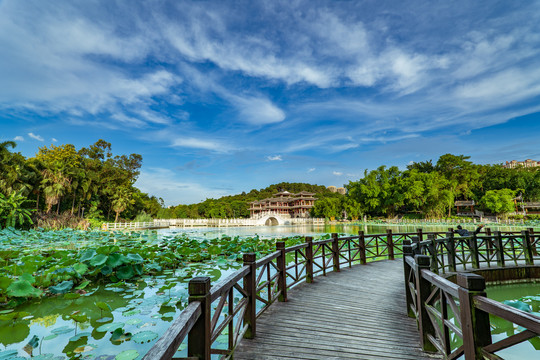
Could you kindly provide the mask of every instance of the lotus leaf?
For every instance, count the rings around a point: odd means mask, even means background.
[[[130,261],[128,258],[123,255],[118,253],[114,253],[114,254],[109,255],[106,264],[112,268],[115,268],[120,266],[126,263],[129,263]]]
[[[101,273],[105,276],[111,275],[113,271],[113,268],[110,266],[106,265],[101,268]]]
[[[71,327],[67,326],[63,326],[52,330],[51,332],[54,334],[58,335],[65,334],[71,332],[73,332],[75,329]]]
[[[75,288],[75,289],[80,290],[81,290],[87,287],[91,282],[87,280],[87,281],[82,282],[82,283]]]
[[[139,332],[134,335],[133,334],[132,340],[137,343],[144,343],[149,342],[157,338],[158,334],[152,331],[146,330],[148,331],[143,331]]]
[[[116,342],[122,342],[131,339],[132,335],[130,332],[124,333],[124,331],[122,328],[118,328],[114,330],[110,339],[111,341]]]
[[[7,289],[7,295],[15,297],[39,297],[43,293],[42,290],[34,288],[28,281],[24,280],[14,281]]]
[[[17,356],[18,352],[15,350],[6,350],[4,351],[0,351],[0,360],[5,360],[10,359],[16,356]]]
[[[133,267],[130,265],[124,265],[119,268],[118,268],[116,272],[116,276],[120,279],[129,279],[133,277],[134,275]]]
[[[70,342],[75,342],[79,340],[84,337],[90,337],[91,335],[91,333],[89,332],[82,332],[74,336],[69,339]]]
[[[5,291],[13,281],[11,278],[2,276],[1,278],[0,276],[0,289]]]
[[[28,273],[25,273],[20,276],[20,280],[25,280],[29,282],[30,284],[34,284],[35,283],[35,279],[32,275]]]
[[[521,301],[517,300],[506,300],[502,302],[505,304],[511,306],[515,308],[529,313],[532,311],[530,306],[527,304]]]
[[[142,322],[142,320],[138,318],[133,318],[126,321],[127,326],[128,325],[136,325]]]
[[[82,353],[91,351],[97,348],[97,346],[92,344],[88,344],[90,345],[86,345],[78,347],[73,350],[74,353]]]
[[[115,360],[132,360],[136,359],[139,355],[138,351],[134,350],[127,350],[123,351],[117,355],[116,354]]]
[[[138,254],[131,253],[127,255],[127,258],[131,261],[137,263],[141,263],[145,260]]]
[[[64,295],[64,299],[68,300],[72,300],[80,298],[81,295],[80,294],[72,293],[67,293]]]
[[[54,294],[64,294],[70,291],[73,287],[73,281],[69,281],[71,280],[67,281],[64,281],[59,284],[55,286],[51,286],[49,287],[49,291]]]
[[[90,265],[95,266],[93,267],[98,267],[105,264],[108,258],[108,256],[104,254],[99,254],[95,256],[90,260]]]
[[[107,312],[111,312],[112,310],[112,309],[109,304],[108,304],[104,302],[96,302],[95,305],[100,309]]]
[[[76,313],[78,314],[73,314],[69,317],[78,323],[80,323],[88,321],[88,317],[84,314]]]
[[[119,323],[113,323],[105,324],[97,328],[96,331],[100,332],[104,332],[113,331],[117,329],[118,328],[123,328],[125,324],[121,322],[117,322]]]
[[[86,274],[88,270],[88,266],[86,264],[82,263],[78,263],[73,266],[73,267],[76,272],[81,275],[82,275]]]
[[[80,261],[83,262],[91,260],[97,253],[94,249],[89,249],[85,251],[81,254],[81,256]]]
[[[16,323],[13,325],[0,327],[0,343],[6,346],[12,344],[21,342],[25,340],[30,333],[30,329],[28,325],[24,323]]]
[[[52,340],[53,339],[59,336],[57,335],[59,334],[52,334],[50,335],[49,335],[43,338],[44,341]]]

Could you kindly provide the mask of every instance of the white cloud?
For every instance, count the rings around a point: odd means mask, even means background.
[[[27,136],[31,137],[31,138],[39,141],[42,142],[44,141],[44,138],[42,136],[34,134],[31,132],[27,134],[29,135]]]
[[[280,122],[285,119],[285,112],[276,106],[269,100],[265,98],[247,97],[232,96],[233,103],[239,108],[241,118],[244,122],[256,125],[262,125]]]
[[[178,137],[172,141],[172,147],[182,147],[207,150],[218,152],[227,152],[231,150],[230,147],[216,140],[207,140],[198,138],[188,137]]]
[[[337,176],[341,176],[344,174],[342,172],[334,171],[333,170],[333,175]]]
[[[281,155],[276,155],[274,156],[267,156],[267,160],[270,161],[281,161],[283,160]]]
[[[55,138],[51,138],[51,141],[53,142],[57,142],[59,141]]]
[[[17,136],[12,140],[17,141],[24,141],[24,137],[22,136]]]
[[[315,168],[310,168],[310,170],[309,168],[307,172],[310,173],[315,171],[317,169]]]

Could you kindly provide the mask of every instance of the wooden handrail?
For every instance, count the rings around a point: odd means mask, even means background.
[[[142,360],[165,359],[171,359],[184,339],[192,328],[196,321],[201,316],[201,304],[198,302],[194,302],[189,304],[180,314],[157,342],[146,354]]]
[[[444,273],[446,268],[455,270],[457,260],[463,269],[472,268],[479,269],[481,264],[488,266],[496,259],[498,267],[505,268],[505,261],[513,261],[512,266],[523,263],[527,266],[534,265],[535,256],[534,235],[530,230],[504,235],[498,231],[493,234],[488,229],[485,236],[454,237],[451,231],[442,239],[431,238],[427,241],[418,241],[417,237],[411,245],[404,243],[404,267],[408,316],[417,318],[424,351],[440,351],[447,359],[454,359],[464,354],[466,360],[485,358],[500,359],[495,352],[525,341],[540,334],[540,317],[525,312],[485,297],[485,279],[480,275],[457,272],[457,284],[451,282],[434,271],[439,270]],[[519,333],[492,344],[489,320],[489,313],[527,329]],[[450,333],[463,340],[463,345],[455,349],[451,348]],[[453,321],[449,317],[449,310],[455,315]],[[434,303],[440,304],[435,308]]]

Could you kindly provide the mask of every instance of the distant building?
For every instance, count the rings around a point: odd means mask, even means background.
[[[511,160],[513,161],[506,161],[506,164],[502,166],[506,168],[526,167],[539,167],[540,165],[540,161],[536,161],[531,159],[528,159],[524,161]]]
[[[305,217],[310,217],[310,211],[317,199],[312,196],[316,194],[304,191],[295,194],[287,191],[282,191],[274,195],[274,197],[252,202],[250,204],[250,216],[253,218],[271,214],[294,218]]]
[[[338,189],[337,187],[337,192],[340,194],[344,195],[348,192],[347,191],[344,187],[339,187]]]
[[[330,192],[335,193],[337,192],[337,188],[334,186],[328,186],[327,188]]]

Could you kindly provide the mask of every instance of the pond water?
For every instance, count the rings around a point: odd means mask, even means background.
[[[236,261],[214,262],[205,263],[191,263],[180,269],[168,270],[157,276],[145,275],[134,281],[98,284],[85,288],[86,293],[78,294],[73,293],[54,297],[46,297],[25,303],[14,309],[0,310],[0,360],[21,359],[76,359],[127,360],[140,359],[164,332],[187,304],[187,281],[194,276],[210,276],[213,284],[242,266]],[[299,235],[316,237],[335,232],[342,234],[355,235],[362,229],[366,234],[383,233],[389,227],[395,232],[415,232],[418,226],[399,226],[377,225],[362,226],[346,225],[326,226],[288,226],[221,228],[187,228],[158,230],[158,239],[165,239],[183,234],[195,239],[210,239],[225,236],[244,238],[257,235],[262,238],[281,238]],[[446,231],[448,226],[423,226],[424,231]],[[181,347],[180,354],[185,357],[185,347]],[[105,310],[99,307],[100,302],[106,304]],[[217,341],[227,342],[227,336]],[[15,320],[9,317],[17,312]]]
[[[488,286],[487,291],[488,297],[498,301],[507,303],[509,305],[520,308],[535,315],[540,316],[540,283],[534,283],[529,283],[515,284]],[[536,337],[496,353],[506,360],[540,359],[540,337]],[[496,342],[505,338],[513,335],[523,330],[523,328],[494,316],[489,315],[492,328],[492,341]]]

